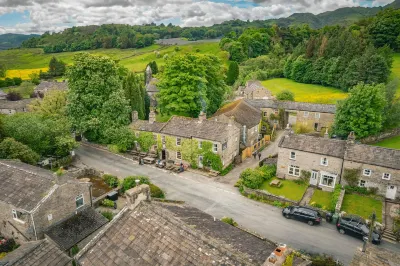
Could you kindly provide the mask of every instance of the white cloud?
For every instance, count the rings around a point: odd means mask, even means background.
[[[108,24],[106,23],[140,24],[156,22],[179,18],[183,26],[207,26],[233,19],[250,20],[286,17],[296,12],[304,12],[319,13],[336,9],[342,7],[359,5],[359,0],[241,0],[227,0],[223,3],[212,2],[204,0],[61,0],[57,1],[49,0],[0,0],[0,15],[15,12],[21,12],[28,10],[30,22],[16,24],[10,27],[0,27],[0,34],[9,32],[22,33],[42,33],[46,31],[59,31],[72,26]],[[237,7],[236,3],[254,2],[259,6]],[[391,0],[374,0],[372,4],[374,6],[387,4]]]

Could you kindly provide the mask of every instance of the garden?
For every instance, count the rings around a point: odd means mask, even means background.
[[[295,201],[300,201],[302,198],[308,186],[306,183],[301,183],[290,180],[285,180],[274,178],[273,180],[269,181],[265,181],[262,185],[260,189],[264,190],[268,192],[277,196],[281,196],[288,199]],[[273,186],[269,183],[274,180],[279,180],[281,184],[279,187],[275,186]]]
[[[400,136],[394,136],[396,137],[389,138],[381,141],[375,144],[374,145],[382,147],[396,149],[400,149]]]
[[[370,196],[355,194],[356,193],[351,194],[346,192],[342,205],[341,211],[343,211],[350,214],[354,214],[360,216],[365,219],[371,219],[369,218],[375,211],[378,222],[382,223],[382,206],[383,208],[382,200]]]
[[[315,189],[312,197],[310,201],[310,205],[316,207],[326,210],[330,209],[331,203],[332,193],[330,192]]]

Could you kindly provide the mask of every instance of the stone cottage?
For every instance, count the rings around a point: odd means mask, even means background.
[[[272,93],[263,86],[260,81],[256,81],[252,80],[247,82],[245,87],[243,91],[243,96],[245,99],[249,99],[253,100],[258,99],[272,99]]]
[[[271,119],[271,114],[273,114],[272,118],[273,117],[278,117],[280,109],[284,111],[284,121],[283,126],[288,124],[293,125],[297,123],[305,123],[311,127],[316,131],[322,131],[329,127],[333,124],[335,116],[336,110],[336,106],[329,104],[320,104],[297,102],[288,101],[266,100],[246,100],[249,104],[258,109],[262,111],[262,116],[270,121],[275,122],[273,121],[277,119]]]
[[[75,213],[85,206],[92,206],[91,187],[91,183],[79,182],[75,180],[70,180],[65,176],[56,176],[53,172],[17,161],[9,160],[0,160],[0,225],[0,235],[15,238],[18,243],[41,239],[44,237],[44,230],[55,223],[64,219]]]
[[[354,135],[351,134],[347,140],[343,140],[315,137],[290,133],[281,139],[279,146],[277,169],[278,178],[299,179],[305,171],[310,173],[310,185],[316,186],[331,192],[336,184],[348,185],[346,174],[349,170],[354,170],[356,178],[357,185],[361,187],[374,187],[378,189],[378,193],[383,196],[390,199],[397,199],[400,195],[400,150],[378,147],[362,144],[358,144],[354,142]]]
[[[226,123],[206,119],[206,115],[202,112],[198,119],[175,116],[171,117],[169,121],[165,123],[160,123],[155,121],[155,113],[151,110],[148,121],[138,120],[136,111],[134,111],[132,117],[132,122],[130,127],[138,138],[144,134],[152,134],[154,138],[154,142],[160,154],[160,158],[164,160],[172,160],[196,167],[203,168],[204,153],[211,152],[220,156],[223,167],[225,167],[232,163],[234,159],[239,153],[239,148],[240,128],[234,123],[233,119]]]
[[[9,115],[22,112],[27,112],[28,110],[28,106],[33,99],[24,99],[22,100],[16,101],[0,100],[0,114],[4,114]]]
[[[254,145],[259,139],[260,134],[259,130],[261,119],[261,111],[253,107],[243,100],[238,100],[221,108],[213,115],[212,120],[219,122],[229,123],[229,120],[233,117],[235,122],[241,128],[240,135],[240,143],[247,147]]]
[[[68,82],[66,81],[59,82],[56,80],[54,81],[41,81],[39,85],[35,87],[34,92],[37,96],[42,97],[48,92],[54,90],[67,90],[68,88]]]

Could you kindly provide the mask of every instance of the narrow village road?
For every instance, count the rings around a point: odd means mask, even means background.
[[[152,166],[142,166],[132,161],[101,150],[86,146],[81,146],[76,152],[82,163],[102,171],[122,177],[130,175],[142,175],[149,176],[153,183],[161,187],[166,193],[168,199],[183,200],[188,204],[208,213],[219,219],[225,216],[231,217],[244,227],[278,243],[285,243],[294,248],[308,252],[329,254],[342,261],[345,265],[349,265],[356,248],[362,245],[361,241],[345,235],[340,235],[333,225],[324,223],[320,226],[312,226],[292,220],[286,220],[281,214],[281,210],[272,206],[254,201],[244,197],[233,187],[227,184],[216,182],[206,177],[189,172],[185,172],[178,175]],[[385,242],[382,246],[400,251],[400,247]]]

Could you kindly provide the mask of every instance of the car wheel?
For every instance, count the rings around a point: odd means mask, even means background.
[[[285,214],[285,217],[288,219],[290,219],[290,215],[289,214]]]
[[[314,224],[314,222],[312,221],[308,221],[308,225],[313,226]]]
[[[341,234],[345,234],[345,230],[343,229],[339,229],[339,233]]]

